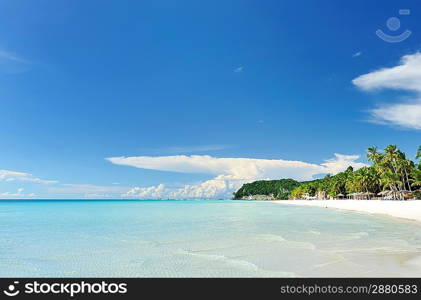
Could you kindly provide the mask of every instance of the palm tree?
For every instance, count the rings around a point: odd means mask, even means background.
[[[391,166],[393,169],[396,174],[397,172],[397,166],[396,161],[399,154],[399,150],[398,150],[396,145],[390,145],[385,148],[385,156],[386,162],[388,162]]]
[[[378,152],[377,147],[373,146],[371,147],[369,147],[367,151],[367,157],[369,161],[373,162],[373,164],[378,164],[380,162],[381,158],[382,155]]]
[[[414,168],[411,174],[413,178],[412,181],[412,187],[421,187],[421,170]]]
[[[409,184],[409,170],[411,166],[406,160],[405,154],[398,149],[395,145],[390,145],[385,148],[385,160],[386,166],[392,170],[394,174],[396,179],[395,184],[398,190],[401,191],[405,189]]]
[[[364,167],[356,171],[350,167],[345,171],[335,175],[325,177],[325,178],[309,182],[300,187],[301,192],[307,191],[312,194],[316,192],[323,192],[330,196],[334,196],[340,193],[348,194],[356,192],[362,192],[375,193],[386,190],[390,190],[394,199],[404,199],[405,190],[414,191],[412,190],[421,189],[421,145],[418,149],[416,157],[419,161],[416,163],[406,157],[405,153],[398,149],[396,145],[389,145],[382,151],[378,151],[377,147],[371,147],[367,149],[367,159],[372,162],[372,166],[368,167]]]
[[[419,146],[419,147],[416,154],[415,159],[420,159],[421,157],[421,146]]]
[[[420,145],[416,153],[415,159],[420,159],[418,163],[418,168],[421,169],[421,147]]]
[[[409,191],[412,191],[411,186],[411,182],[414,180],[410,177],[411,173],[411,170],[415,169],[415,164],[409,159],[404,159],[402,162],[403,171],[404,171],[405,180],[406,180]]]

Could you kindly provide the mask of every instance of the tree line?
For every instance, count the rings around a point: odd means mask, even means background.
[[[258,195],[272,195],[278,199],[301,198],[305,195],[312,196],[323,194],[328,198],[344,197],[351,194],[360,193],[364,193],[376,195],[380,193],[388,193],[397,199],[403,199],[404,197],[412,197],[421,198],[421,145],[418,149],[414,161],[409,158],[395,145],[389,145],[383,151],[379,151],[376,147],[370,147],[367,151],[367,159],[371,162],[371,166],[368,166],[355,170],[351,166],[346,170],[335,175],[327,175],[323,178],[305,182],[298,182],[292,179],[287,179],[267,181],[258,181],[243,185],[234,195],[234,199],[239,199],[245,196]]]
[[[234,199],[242,199],[240,198],[256,195],[263,195],[272,196],[278,199],[288,199],[290,194],[293,189],[300,185],[300,182],[296,181],[292,179],[281,179],[279,180],[263,180],[257,181],[250,183],[244,184],[239,190],[234,193]]]

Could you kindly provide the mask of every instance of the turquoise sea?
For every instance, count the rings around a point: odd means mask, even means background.
[[[185,201],[88,201],[87,200],[10,201],[0,201],[0,277],[58,276],[63,277],[274,277],[353,276],[421,276],[421,227],[418,223],[402,221],[386,217],[358,214],[321,208],[280,205],[275,203],[254,201],[209,200]]]

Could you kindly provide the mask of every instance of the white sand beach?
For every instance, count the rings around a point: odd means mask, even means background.
[[[291,205],[312,206],[337,209],[347,210],[361,213],[378,214],[407,219],[414,220],[421,222],[421,200],[398,201],[378,200],[281,200],[272,202],[285,205]]]

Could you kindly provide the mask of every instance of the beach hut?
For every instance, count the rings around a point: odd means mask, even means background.
[[[385,200],[396,200],[396,192],[392,191],[388,191],[383,198]]]
[[[386,200],[387,195],[388,195],[392,192],[388,190],[384,190],[386,191],[382,191],[377,194],[378,197],[379,195],[381,200]]]
[[[372,197],[375,196],[375,193],[367,192],[363,193],[361,193],[361,195],[362,199],[367,200],[371,200]]]
[[[401,192],[400,190],[400,200],[407,200],[412,198],[413,196],[413,192],[411,191],[406,190],[402,190]]]
[[[382,198],[385,200],[404,200],[409,199],[413,197],[413,192],[405,190],[400,190],[402,191],[384,191],[378,194],[384,197]]]
[[[354,193],[353,198],[353,199],[360,200],[362,199],[362,194],[364,193],[360,192],[356,192],[358,193]]]
[[[347,199],[354,199],[355,193],[350,193],[348,194],[347,195]]]
[[[346,196],[344,194],[340,193],[338,194],[337,194],[336,198],[338,199],[342,199]]]
[[[348,200],[349,199],[360,200],[369,200],[373,198],[376,194],[375,193],[367,192],[358,192],[356,193],[352,193],[347,195]]]

